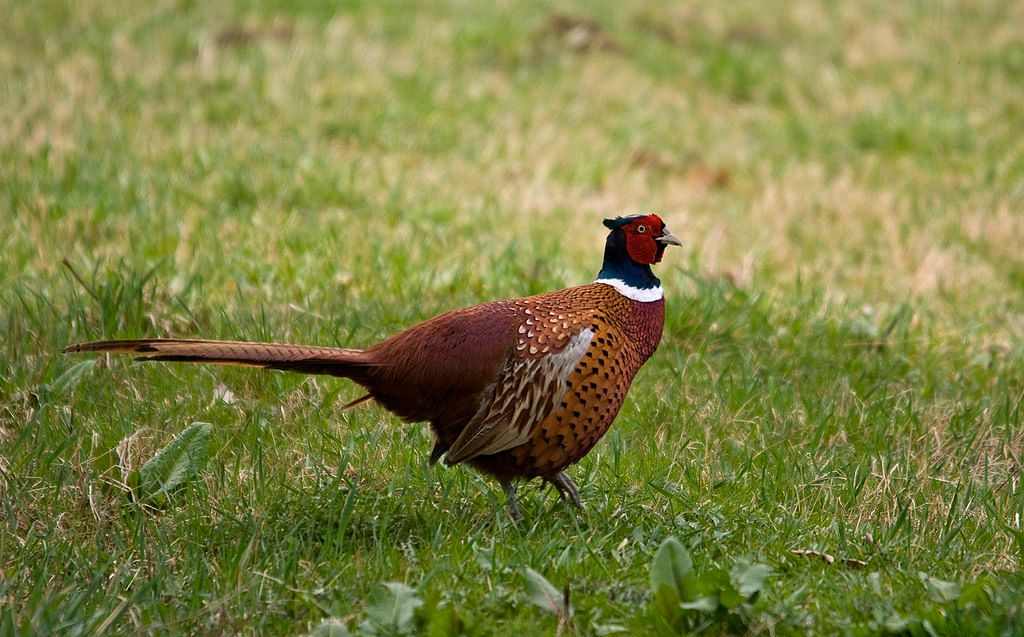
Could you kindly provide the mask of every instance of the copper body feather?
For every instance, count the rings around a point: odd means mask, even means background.
[[[375,364],[361,381],[377,401],[406,420],[430,421],[449,465],[464,462],[500,478],[550,476],[582,458],[606,431],[616,416],[635,374],[656,348],[660,340],[664,318],[664,301],[641,303],[627,299],[610,286],[596,283],[525,298],[488,303],[443,314],[364,351]]]

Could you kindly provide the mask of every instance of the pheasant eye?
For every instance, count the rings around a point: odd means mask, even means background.
[[[637,228],[637,232],[643,234],[641,233],[645,233],[647,229],[645,225],[639,225]]]

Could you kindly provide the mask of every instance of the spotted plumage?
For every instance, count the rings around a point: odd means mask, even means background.
[[[664,302],[659,282],[649,267],[660,260],[666,245],[680,245],[656,215],[607,219],[608,236],[602,270],[594,283],[515,300],[497,301],[448,312],[362,350],[266,343],[165,339],[107,341],[71,346],[66,351],[131,352],[146,360],[236,364],[349,378],[367,389],[367,395],[349,404],[354,405],[371,398],[407,421],[429,421],[437,439],[430,462],[443,458],[447,465],[467,464],[498,479],[509,496],[511,511],[516,514],[512,480],[541,477],[579,505],[578,491],[564,470],[587,454],[614,421],[636,373],[659,345],[664,319]]]

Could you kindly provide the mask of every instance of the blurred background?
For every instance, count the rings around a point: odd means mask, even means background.
[[[773,292],[812,282],[833,295],[871,303],[914,298],[960,321],[977,320],[1000,332],[1024,299],[1024,227],[1019,210],[1024,188],[1024,5],[1018,2],[864,2],[850,3],[588,3],[555,7],[545,3],[201,2],[11,3],[5,10],[0,57],[0,149],[8,220],[0,261],[3,279],[52,276],[65,254],[84,262],[122,257],[136,264],[167,258],[177,271],[201,272],[213,287],[231,278],[266,287],[266,294],[364,293],[382,259],[415,290],[424,285],[495,296],[588,279],[597,269],[603,235],[599,218],[627,212],[658,211],[686,244],[685,268]],[[494,278],[493,267],[526,267],[513,278]],[[289,292],[275,290],[280,277],[289,282]],[[410,301],[400,287],[395,305]]]

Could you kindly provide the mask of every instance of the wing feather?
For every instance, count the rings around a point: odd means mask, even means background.
[[[544,420],[559,404],[568,388],[565,382],[591,345],[594,332],[588,327],[577,332],[563,348],[537,356],[523,357],[510,356],[499,373],[492,400],[466,426],[445,454],[445,463],[451,465],[461,463],[478,456],[497,453],[520,445],[528,441],[533,427]]]

